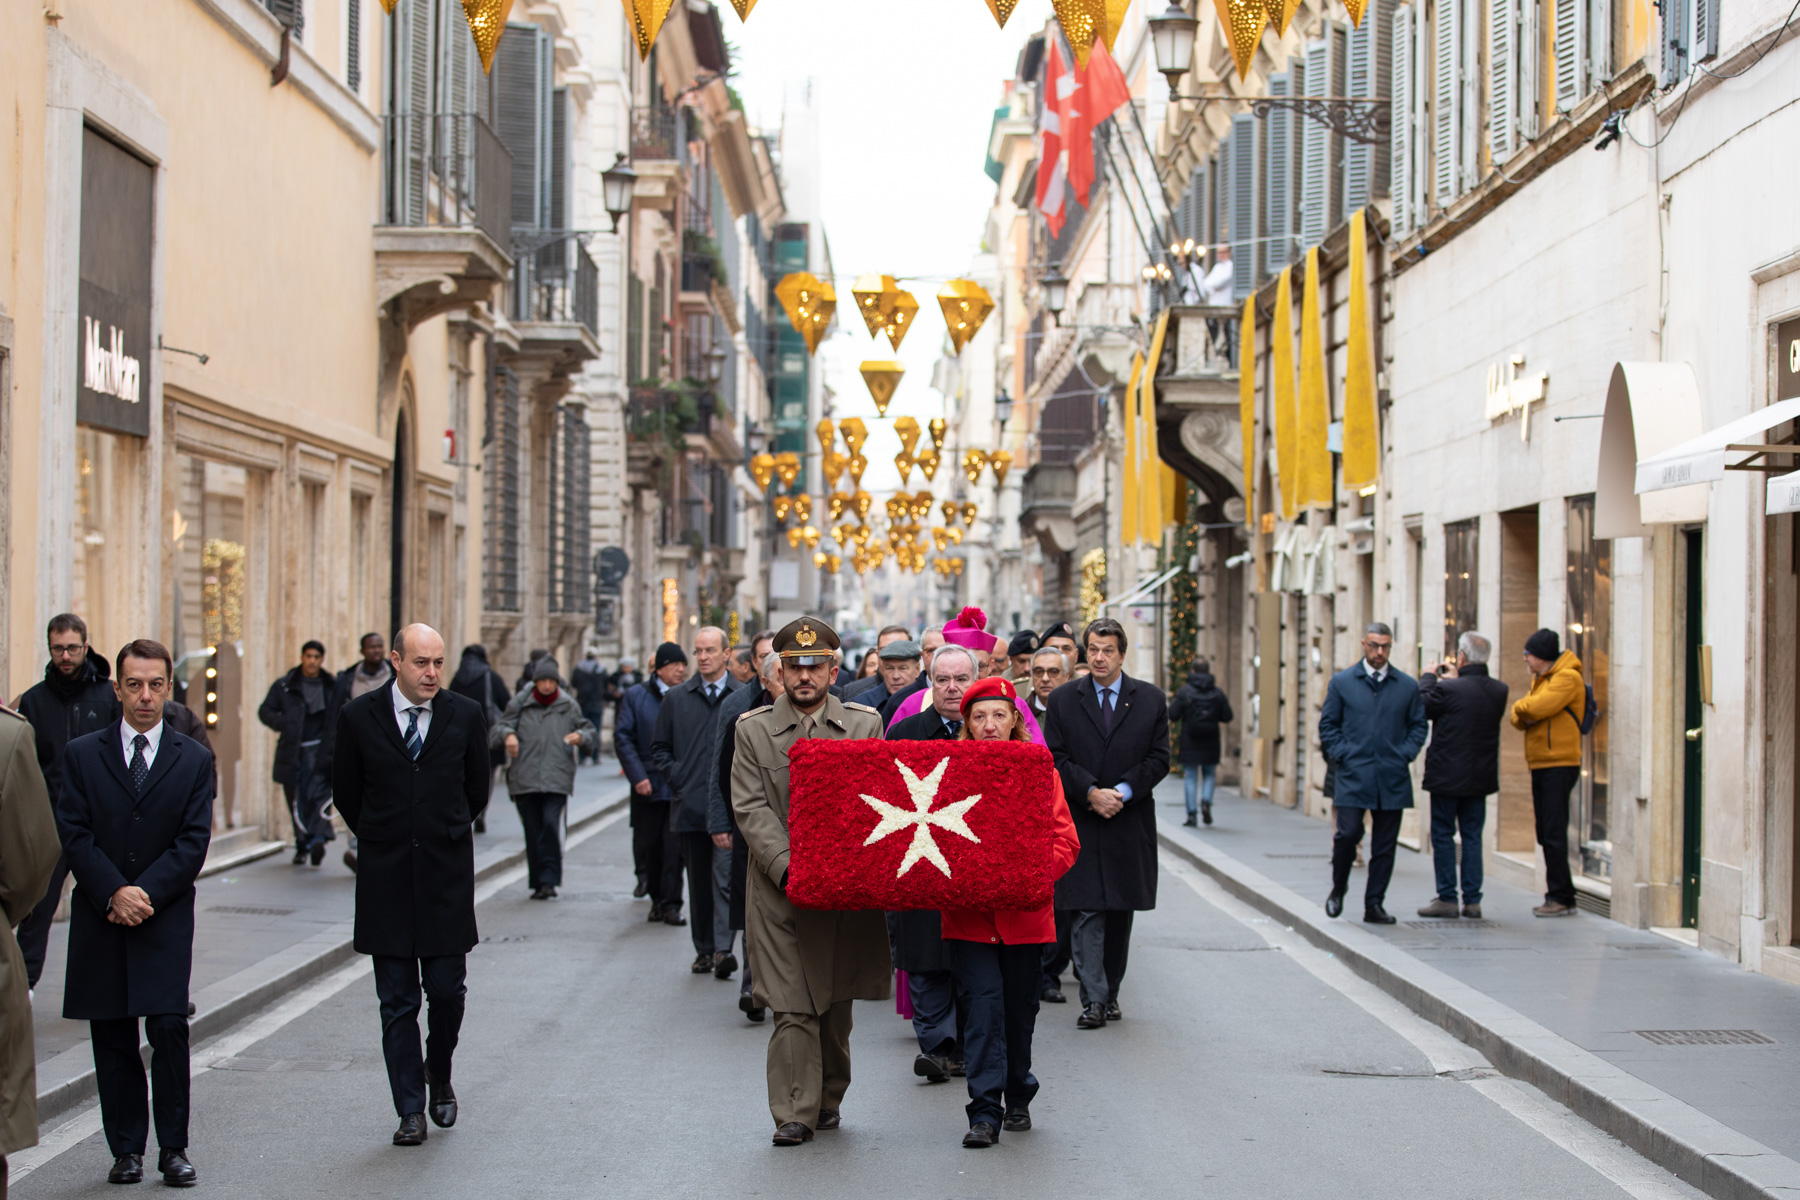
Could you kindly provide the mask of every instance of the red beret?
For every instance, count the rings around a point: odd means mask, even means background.
[[[1003,699],[1017,703],[1017,693],[1011,682],[1003,677],[988,677],[977,681],[966,690],[961,701],[960,711],[966,717],[973,703],[986,699]]]

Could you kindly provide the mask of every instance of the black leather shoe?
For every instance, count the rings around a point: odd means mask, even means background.
[[[653,903],[648,913],[647,920],[650,923],[660,923],[663,919],[663,912],[660,905]]]
[[[953,1077],[962,1077],[966,1078],[966,1071],[964,1062],[960,1059],[947,1059],[947,1065],[949,1074]]]
[[[632,895],[634,899],[645,897],[648,893],[648,887],[646,883],[640,880],[633,889]]]
[[[296,847],[292,861],[292,865],[305,865],[307,861],[307,851],[305,847]]]
[[[754,1007],[746,1011],[746,1015],[749,1020],[754,1023],[762,1023],[766,1017],[766,1009],[759,1007]]]
[[[680,927],[688,924],[687,920],[680,915],[680,911],[677,907],[663,910],[660,920],[667,925]]]
[[[1110,1022],[1114,1022],[1122,1020],[1122,1013],[1118,1004],[1115,1000],[1106,1004],[1106,1019]]]
[[[841,1110],[820,1108],[817,1130],[821,1131],[835,1130],[841,1127]]]
[[[1366,923],[1388,925],[1397,924],[1397,919],[1386,911],[1384,907],[1375,904],[1375,906],[1366,907],[1363,919]]]
[[[1041,1002],[1061,1004],[1067,1002],[1066,997],[1057,985],[1046,984],[1041,991],[1040,998]]]
[[[1030,1130],[1032,1126],[1029,1110],[1025,1108],[1008,1109],[1003,1117],[1002,1127],[1005,1132],[1021,1132]]]
[[[932,1083],[946,1082],[950,1074],[947,1060],[939,1056],[920,1053],[915,1057],[914,1074]]]
[[[393,1136],[392,1141],[395,1146],[421,1146],[428,1136],[424,1113],[411,1113],[404,1116],[399,1127]]]
[[[107,1181],[111,1184],[136,1184],[142,1181],[142,1155],[126,1154],[118,1157],[109,1172]]]
[[[342,856],[342,860],[347,868],[354,874],[357,869],[357,856],[354,850],[347,849]]]
[[[999,1131],[992,1123],[983,1121],[973,1124],[963,1139],[962,1144],[965,1148],[979,1149],[993,1147],[999,1138]]]
[[[772,1138],[772,1144],[776,1146],[795,1146],[812,1140],[814,1135],[813,1130],[798,1122],[787,1122],[778,1127]]]
[[[713,971],[715,959],[714,953],[705,952],[698,955],[692,964],[690,969],[692,974],[709,974]]]
[[[197,1172],[186,1157],[184,1150],[165,1149],[159,1152],[158,1169],[166,1186],[177,1187],[193,1187],[197,1182]]]
[[[1098,1004],[1091,1004],[1085,1006],[1077,1021],[1077,1029],[1096,1029],[1104,1027],[1106,1020],[1105,1006]]]
[[[1197,827],[1198,821],[1196,814],[1191,813],[1186,816],[1183,822],[1183,827]]]
[[[438,1082],[428,1070],[426,1074],[429,1101],[428,1106],[430,1117],[433,1123],[442,1129],[454,1126],[458,1113],[458,1106],[456,1096],[449,1082]]]
[[[716,956],[713,971],[715,978],[728,981],[738,968],[737,958],[729,950]]]
[[[1333,891],[1328,896],[1325,902],[1325,911],[1328,917],[1336,919],[1341,915],[1343,907],[1343,893],[1339,891]]]
[[[321,839],[313,845],[310,852],[310,865],[317,867],[321,865],[326,855],[326,843]],[[178,1186],[189,1186],[187,1185],[174,1185]]]
[[[537,901],[548,900],[553,893],[546,887],[541,886],[532,890],[530,894],[530,899]]]

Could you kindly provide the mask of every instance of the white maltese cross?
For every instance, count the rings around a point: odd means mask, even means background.
[[[923,780],[897,758],[895,763],[905,780],[913,806],[910,811],[863,793],[860,798],[875,810],[881,819],[862,844],[871,845],[909,826],[913,828],[912,839],[896,873],[896,878],[902,877],[922,858],[934,865],[949,879],[951,870],[930,832],[933,825],[979,844],[980,839],[966,825],[965,816],[982,797],[978,793],[933,812],[931,808],[949,760],[945,758]]]

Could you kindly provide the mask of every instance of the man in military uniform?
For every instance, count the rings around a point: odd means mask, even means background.
[[[801,738],[880,739],[884,728],[876,710],[829,695],[839,637],[821,620],[807,615],[777,632],[773,651],[780,656],[784,696],[737,719],[730,800],[749,855],[745,943],[754,949],[753,1002],[773,1010],[774,1018],[767,1061],[767,1084],[776,1146],[797,1145],[839,1125],[839,1108],[850,1081],[849,1044],[853,999],[882,1000],[891,997],[892,967],[884,915],[878,911],[830,912],[795,909],[785,895],[790,851],[788,829],[788,749]]]

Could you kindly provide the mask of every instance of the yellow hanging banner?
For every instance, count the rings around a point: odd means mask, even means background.
[[[1270,353],[1271,379],[1269,387],[1273,411],[1280,515],[1291,520],[1297,511],[1298,465],[1298,421],[1295,383],[1292,323],[1291,267],[1284,269],[1279,279],[1270,329]]]
[[[1319,253],[1316,246],[1308,250],[1306,260],[1307,274],[1301,316],[1298,409],[1298,480],[1296,503],[1301,508],[1313,505],[1328,507],[1332,504],[1332,462],[1327,438],[1331,417],[1323,357],[1320,297],[1321,282]]]
[[[1140,533],[1144,540],[1159,545],[1162,539],[1164,510],[1162,465],[1159,454],[1157,428],[1155,416],[1155,378],[1165,341],[1170,310],[1165,308],[1158,317],[1153,333],[1150,351],[1141,383],[1141,406],[1139,483],[1141,508]]]
[[[1135,354],[1133,360],[1131,373],[1125,394],[1122,415],[1124,440],[1122,485],[1120,489],[1121,503],[1120,542],[1128,546],[1140,540],[1140,508],[1138,479],[1139,435],[1138,408],[1140,384],[1143,372],[1143,355]]]
[[[1349,220],[1347,324],[1345,356],[1342,481],[1346,490],[1373,487],[1379,478],[1379,435],[1366,269],[1366,212],[1359,209]]]
[[[1256,512],[1254,501],[1256,472],[1255,453],[1256,444],[1255,361],[1255,299],[1252,295],[1246,298],[1240,322],[1239,390],[1243,477],[1241,490],[1247,519],[1254,533]],[[1251,545],[1257,544],[1253,536]]]

